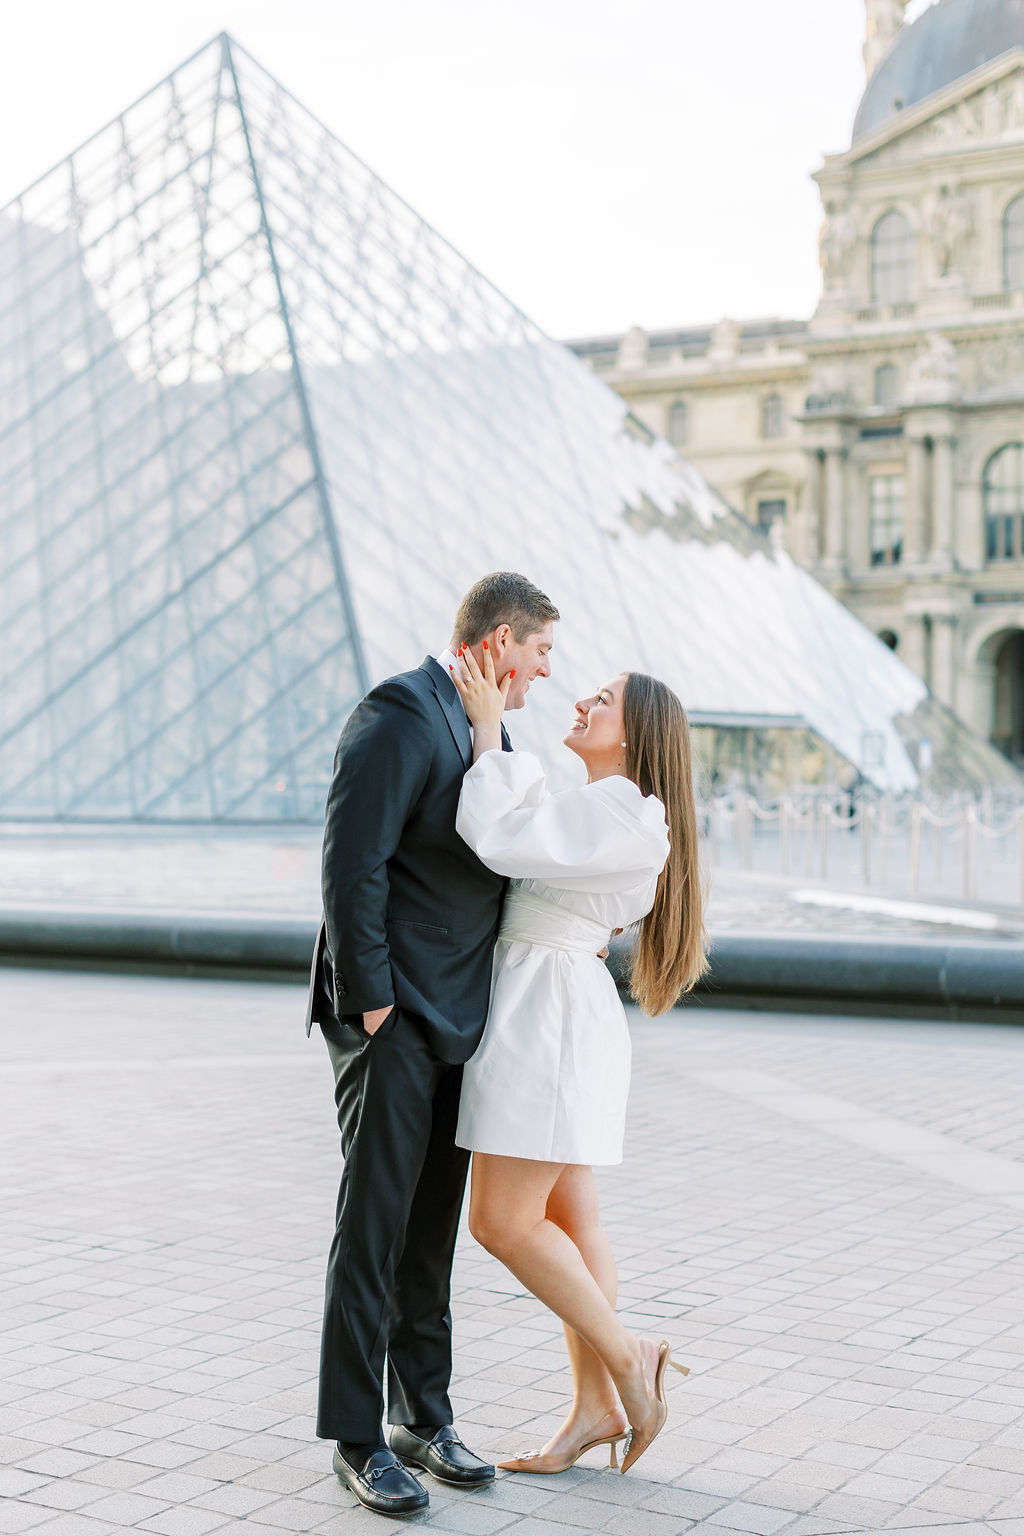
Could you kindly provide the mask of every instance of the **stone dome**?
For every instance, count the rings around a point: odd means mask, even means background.
[[[853,130],[854,141],[875,131],[901,112],[1018,45],[1024,47],[1024,0],[938,0],[911,25],[901,31],[871,76],[859,107]]]

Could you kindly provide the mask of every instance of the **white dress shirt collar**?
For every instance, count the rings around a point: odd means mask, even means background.
[[[447,646],[435,659],[446,674],[459,667],[459,662],[457,657]],[[471,739],[473,736],[473,727],[470,723],[470,729]],[[459,702],[463,703],[460,693],[459,695]]]

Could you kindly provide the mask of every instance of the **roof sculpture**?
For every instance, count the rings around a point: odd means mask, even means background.
[[[819,586],[725,504],[694,469],[629,415],[622,401],[565,347],[547,338],[226,35],[206,47],[0,213],[0,520],[7,557],[0,572],[0,816],[190,821],[319,820],[339,725],[369,683],[443,645],[459,594],[483,571],[520,566],[563,608],[555,673],[512,724],[516,741],[557,759],[574,692],[630,666],[664,675],[698,716],[801,718],[880,786],[913,787],[918,739],[932,740],[937,772],[951,782],[998,776],[1001,760],[930,699],[922,682]]]

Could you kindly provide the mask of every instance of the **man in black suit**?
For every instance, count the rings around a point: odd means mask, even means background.
[[[517,573],[499,572],[478,581],[459,606],[450,650],[373,688],[352,713],[341,735],[327,806],[322,868],[324,915],[314,957],[307,1024],[320,1023],[332,1060],[344,1161],[335,1232],[328,1264],[317,1435],[336,1441],[333,1468],[364,1506],[379,1512],[405,1515],[429,1504],[427,1492],[403,1461],[450,1483],[473,1485],[493,1480],[494,1469],[468,1450],[454,1433],[448,1390],[451,1373],[450,1273],[470,1155],[454,1144],[463,1063],[476,1051],[486,1019],[493,949],[506,882],[485,868],[455,831],[455,817],[462,779],[472,760],[472,731],[450,674],[460,646],[492,654],[498,682],[513,672],[506,708],[522,707],[532,680],[547,676],[557,610],[545,595]],[[390,1450],[382,1433],[384,1358],[387,1362]]]

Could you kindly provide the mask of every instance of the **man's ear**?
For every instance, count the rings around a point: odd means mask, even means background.
[[[493,638],[493,647],[497,656],[503,655],[514,638],[511,626],[503,623],[496,628]]]

